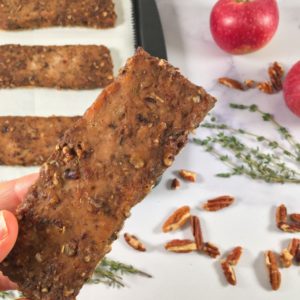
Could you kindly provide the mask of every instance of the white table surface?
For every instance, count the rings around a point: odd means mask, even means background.
[[[276,299],[298,299],[300,290],[300,268],[295,267],[282,271],[282,285],[280,291],[271,292],[264,264],[262,252],[269,249],[279,252],[293,235],[280,232],[276,228],[274,220],[274,209],[277,204],[284,202],[291,211],[300,211],[299,186],[293,185],[268,184],[261,182],[255,182],[243,177],[236,177],[232,179],[221,179],[214,176],[218,171],[226,169],[223,165],[194,145],[188,145],[178,157],[175,163],[165,174],[162,182],[142,203],[135,207],[122,232],[134,233],[142,239],[150,250],[145,253],[137,253],[127,247],[122,238],[114,244],[110,257],[132,263],[153,274],[154,278],[150,280],[139,278],[126,279],[129,288],[119,290],[102,287],[89,287],[84,289],[99,292],[99,296],[109,300],[121,299],[166,300],[186,299],[190,300],[207,299],[257,299],[261,300]],[[219,100],[214,111],[232,125],[244,127],[273,137],[274,131],[255,117],[245,113],[232,112],[227,106],[228,102],[255,103],[265,110],[273,114],[299,138],[300,119],[294,116],[285,106],[281,93],[270,96],[262,94],[255,90],[243,93],[216,85],[216,79],[221,76],[230,76],[237,79],[253,78],[259,80],[266,80],[266,71],[269,64],[274,61],[280,61],[286,69],[300,59],[300,4],[298,0],[279,1],[280,11],[280,24],[277,34],[267,47],[258,52],[242,56],[231,56],[221,51],[213,42],[209,29],[209,14],[214,1],[204,0],[158,0],[168,49],[169,61],[180,68],[182,72],[194,82],[204,87]],[[163,246],[166,241],[175,238],[191,238],[190,229],[169,234],[163,234],[160,229],[163,221],[173,209],[187,204],[192,207],[192,212],[201,217],[205,239],[218,244],[223,252],[237,245],[245,247],[245,252],[236,270],[238,284],[235,288],[226,284],[219,266],[219,260],[213,260],[199,254],[171,254],[164,251]],[[230,194],[235,196],[238,202],[232,207],[218,213],[205,213],[198,208],[202,201],[221,194]],[[184,184],[179,191],[171,191],[166,188],[167,181],[174,176],[174,172],[181,168],[193,169],[200,175],[197,184]],[[96,293],[88,296],[79,299],[97,299]],[[200,135],[200,128],[196,135]]]
[[[300,290],[300,268],[295,267],[282,271],[282,288],[277,292],[271,292],[263,260],[262,251],[270,249],[280,251],[290,238],[295,235],[285,234],[277,230],[274,221],[274,209],[277,204],[284,202],[291,211],[300,211],[299,186],[291,185],[268,184],[261,182],[255,182],[243,177],[237,177],[230,179],[220,179],[213,175],[227,169],[198,146],[189,144],[177,158],[173,166],[166,172],[160,185],[141,203],[134,208],[122,231],[135,234],[143,240],[148,249],[147,253],[138,253],[127,246],[122,237],[114,243],[110,257],[136,266],[152,274],[155,278],[125,277],[126,288],[116,289],[103,286],[85,286],[78,300],[94,300],[98,299],[115,300],[131,300],[135,299],[150,300],[169,300],[228,299],[232,300],[249,299],[267,300],[298,299]],[[262,94],[255,90],[243,93],[216,85],[216,79],[222,75],[242,79],[252,78],[260,80],[266,79],[266,69],[271,62],[280,61],[287,69],[300,58],[300,2],[296,0],[279,0],[281,24],[276,35],[270,44],[259,52],[242,56],[231,56],[221,51],[213,42],[209,29],[209,13],[215,1],[203,0],[157,0],[162,19],[170,62],[181,69],[182,73],[192,81],[204,87],[219,100],[214,112],[232,125],[248,128],[272,137],[274,131],[255,117],[246,113],[234,112],[228,108],[229,101],[250,104],[255,103],[265,110],[273,114],[299,138],[300,119],[294,116],[284,105],[282,93],[270,96]],[[240,244],[246,251],[236,269],[238,283],[236,287],[229,286],[225,281],[219,267],[219,260],[214,260],[198,254],[172,254],[165,251],[163,245],[169,240],[175,238],[191,238],[190,228],[168,234],[161,233],[161,225],[172,210],[183,205],[190,205],[193,213],[201,217],[203,230],[205,239],[218,245],[223,253]],[[200,202],[222,194],[229,194],[236,197],[236,202],[232,207],[217,213],[207,213],[199,209]],[[197,183],[184,183],[178,191],[167,190],[167,183],[180,168],[192,169],[198,173]],[[201,135],[202,130],[198,129],[196,136]]]

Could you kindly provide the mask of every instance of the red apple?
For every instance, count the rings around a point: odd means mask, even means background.
[[[277,2],[276,0],[219,0],[215,5],[212,10],[210,18],[210,27],[213,38],[219,47],[232,54],[243,54],[253,52],[262,48],[272,39],[277,29],[279,21],[279,12]]]
[[[290,70],[287,75],[284,81],[283,88],[284,95],[285,101],[287,105],[293,113],[300,117],[300,61],[298,61]]]

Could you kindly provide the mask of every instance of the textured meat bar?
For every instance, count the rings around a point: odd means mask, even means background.
[[[90,89],[104,87],[113,81],[113,67],[110,52],[105,46],[87,45],[51,46],[31,46],[9,45],[4,45],[0,47],[0,88],[24,87],[29,86],[68,89]]]
[[[214,104],[215,99],[207,94],[202,88],[194,85],[186,79],[173,67],[163,60],[152,57],[140,49],[121,71],[114,83],[107,87],[92,106],[74,126],[66,132],[46,164],[42,168],[39,180],[30,190],[17,213],[20,225],[20,233],[15,247],[6,260],[0,264],[0,269],[14,281],[18,283],[21,290],[31,300],[47,300],[74,299],[84,283],[91,275],[97,264],[109,250],[132,207],[144,198],[151,190],[158,177],[172,164],[174,157],[186,143],[188,133],[196,128]]]
[[[80,117],[52,117],[0,117],[0,143],[1,147],[0,156],[0,165],[20,165],[25,166],[42,165],[52,153],[59,140],[63,135],[65,131],[71,127]]]
[[[29,29],[56,26],[78,26],[100,28],[109,28],[115,26],[116,14],[114,10],[114,5],[112,0],[53,0],[49,1],[41,0],[0,0],[0,29],[8,30]]]

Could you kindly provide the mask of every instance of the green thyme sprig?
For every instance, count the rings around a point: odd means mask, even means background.
[[[97,267],[91,279],[86,283],[91,284],[105,284],[109,286],[118,287],[124,287],[125,285],[123,281],[122,275],[140,275],[149,278],[153,278],[149,274],[137,269],[131,265],[125,264],[105,257]],[[17,299],[21,296],[17,291],[0,291],[0,299],[10,300]]]
[[[230,104],[230,108],[246,110],[259,113],[262,117],[264,121],[270,121],[281,135],[288,143],[291,149],[287,148],[279,142],[251,132],[243,129],[237,129],[223,123],[218,123],[215,117],[211,117],[211,122],[204,123],[202,127],[210,129],[216,134],[210,135],[202,139],[196,138],[192,140],[197,144],[203,146],[206,151],[209,152],[225,164],[230,170],[230,172],[216,174],[217,176],[227,178],[236,175],[245,175],[254,179],[263,180],[267,182],[278,183],[300,183],[299,163],[300,159],[300,149],[299,145],[287,129],[279,124],[271,114],[263,112],[255,105],[248,106],[237,104]],[[250,138],[256,142],[254,147],[249,146],[242,141],[246,138]]]
[[[137,269],[131,265],[129,265],[113,260],[106,258],[104,258],[96,269],[92,278],[87,282],[94,284],[102,283],[106,284],[110,286],[123,287],[125,286],[122,280],[121,275],[126,275],[133,274],[140,275],[146,277],[151,278],[152,276],[142,271]]]
[[[281,125],[275,118],[272,114],[262,111],[257,105],[253,104],[249,106],[241,104],[229,103],[231,104],[229,104],[232,109],[247,110],[250,112],[256,112],[260,114],[264,122],[271,122],[284,139],[289,143],[295,153],[297,157],[297,160],[300,161],[300,143],[296,141],[287,128]]]
[[[281,145],[275,140],[272,140],[268,138],[248,131],[243,129],[236,129],[227,125],[223,123],[222,124],[218,124],[206,122],[207,123],[202,124],[201,126],[205,128],[218,130],[219,131],[229,131],[234,134],[237,135],[244,135],[250,137],[248,138],[253,138],[258,142],[264,143],[264,144],[272,149],[277,149],[281,150],[281,154],[287,157],[288,158],[292,157],[294,159],[298,160],[298,159],[297,155],[293,153],[288,149]],[[215,118],[211,119],[215,121]]]

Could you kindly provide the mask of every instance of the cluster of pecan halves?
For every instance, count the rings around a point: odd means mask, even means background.
[[[282,231],[290,233],[295,233],[300,232],[300,214],[296,213],[288,215],[286,205],[282,204],[276,208],[276,224],[278,228]],[[283,249],[280,255],[280,262],[282,267],[288,268],[292,265],[293,261],[299,264],[300,262],[300,239],[293,238],[289,241],[288,247]],[[277,261],[277,255],[271,251],[267,251],[265,254],[265,260],[269,273],[270,284],[271,284],[273,290],[279,289],[281,282],[281,274],[279,269],[279,265]]]
[[[261,82],[250,79],[246,80],[243,82],[230,78],[226,77],[222,77],[218,79],[219,83],[229,88],[245,91],[251,89],[256,88],[262,92],[268,94],[273,94],[278,92],[282,90],[283,86],[283,82],[284,70],[282,65],[275,61],[268,69],[269,80],[263,81]]]
[[[180,229],[189,222],[193,235],[193,239],[174,239],[165,244],[165,250],[178,253],[186,253],[196,251],[203,253],[213,258],[219,257],[220,253],[219,248],[212,243],[204,240],[199,217],[194,215],[191,215],[189,206],[182,206],[173,212],[169,218],[164,223],[162,228],[163,232],[168,232]],[[225,259],[221,260],[221,266],[225,277],[228,283],[232,285],[236,285],[236,276],[233,268],[238,262],[242,254],[242,247],[238,246],[233,249]],[[234,197],[223,195],[207,201],[202,206],[202,208],[207,211],[217,211],[225,208],[229,206],[234,202]]]

